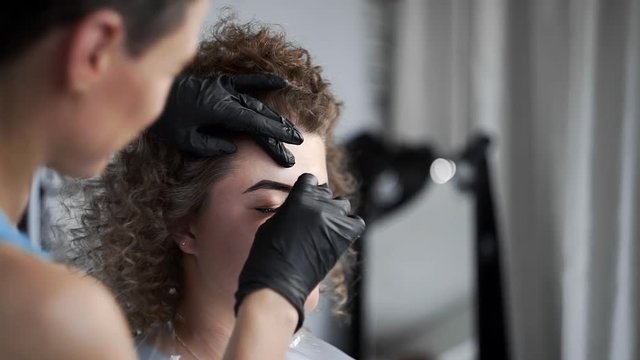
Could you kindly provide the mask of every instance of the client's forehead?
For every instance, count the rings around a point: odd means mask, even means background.
[[[236,142],[238,149],[234,157],[234,169],[230,175],[234,180],[243,183],[252,184],[263,179],[275,180],[283,183],[292,185],[301,174],[306,173],[310,173],[314,175],[318,178],[319,183],[326,183],[328,179],[326,164],[326,156],[325,145],[320,136],[312,134],[303,134],[305,141],[300,145],[286,145],[287,149],[295,156],[296,162],[294,166],[290,168],[285,168],[279,165],[264,152],[261,147],[251,140],[240,140]]]

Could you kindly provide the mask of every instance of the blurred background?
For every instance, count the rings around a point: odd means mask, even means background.
[[[206,27],[215,22],[223,6],[232,6],[240,18],[281,25],[291,39],[308,49],[346,105],[337,140],[349,148],[362,187],[360,211],[369,223],[368,232],[357,245],[361,255],[353,275],[351,323],[332,316],[326,302],[306,322],[314,333],[359,359],[407,360],[412,359],[640,359],[640,228],[640,0],[229,0],[213,2]],[[45,169],[36,180],[28,218],[22,225],[45,247],[51,248],[60,180]]]

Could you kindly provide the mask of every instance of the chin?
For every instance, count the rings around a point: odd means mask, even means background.
[[[109,157],[102,157],[104,158],[88,161],[85,159],[80,160],[76,159],[70,159],[67,161],[53,162],[46,165],[63,175],[78,178],[89,178],[101,175],[109,162]]]

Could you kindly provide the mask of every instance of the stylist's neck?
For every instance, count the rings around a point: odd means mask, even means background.
[[[0,74],[0,208],[13,223],[17,223],[22,216],[27,205],[30,187],[34,175],[37,169],[44,164],[45,158],[43,141],[38,135],[43,133],[42,129],[37,126],[36,118],[42,110],[36,89],[31,89],[28,81],[20,76],[18,72],[3,69]]]
[[[235,322],[235,316],[233,310],[233,297],[221,290],[205,285],[206,280],[201,277],[194,261],[186,260],[184,264],[185,284],[183,290],[183,297],[178,308],[178,312],[184,319],[183,325],[176,322],[176,329],[179,333],[180,338],[186,342],[189,347],[200,359],[222,359],[226,347],[229,341]]]

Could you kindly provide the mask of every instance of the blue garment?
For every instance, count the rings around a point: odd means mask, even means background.
[[[144,343],[138,345],[136,349],[139,360],[170,360],[170,358],[151,345]],[[173,358],[176,359],[175,355]]]
[[[32,245],[30,239],[24,234],[19,231],[9,220],[1,210],[0,213],[0,244],[8,244],[47,260],[50,260],[50,256],[46,253]]]

